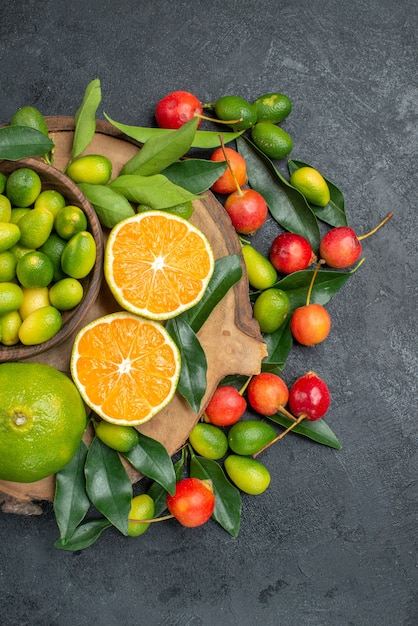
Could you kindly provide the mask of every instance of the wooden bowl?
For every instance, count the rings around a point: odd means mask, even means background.
[[[36,158],[28,158],[17,161],[0,161],[0,171],[7,176],[17,169],[25,167],[34,170],[40,176],[42,183],[42,190],[56,190],[64,196],[68,205],[75,205],[80,207],[84,212],[87,218],[88,228],[95,240],[97,251],[95,264],[89,275],[80,281],[83,285],[84,295],[78,306],[71,310],[62,312],[63,323],[59,332],[52,338],[40,344],[32,346],[27,346],[20,343],[12,346],[0,345],[0,362],[21,360],[34,357],[64,342],[72,332],[78,328],[87,312],[96,299],[100,289],[102,277],[103,253],[104,248],[101,224],[93,208],[85,196],[73,181],[57,169]]]

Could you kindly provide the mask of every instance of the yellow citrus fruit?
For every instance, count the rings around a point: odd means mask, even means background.
[[[54,218],[60,209],[66,205],[66,201],[63,195],[59,191],[55,190],[43,190],[39,195],[34,204],[34,208],[42,208],[49,211],[53,214]]]
[[[16,267],[17,261],[16,257],[12,251],[8,250],[0,252],[0,282],[10,282],[15,278],[16,274]]]
[[[22,321],[18,311],[11,311],[0,316],[0,342],[4,345],[9,346],[17,344],[19,340],[18,332]]]
[[[251,455],[259,451],[276,437],[276,433],[273,427],[268,423],[257,420],[246,420],[235,423],[228,432],[228,442],[229,446],[233,452],[239,455]]]
[[[31,211],[31,209],[27,208],[13,207],[11,211],[10,219],[9,221],[14,224],[18,224],[18,223],[23,216]]]
[[[75,234],[68,240],[61,256],[61,266],[64,273],[71,277],[79,279],[83,278],[88,275],[94,266],[96,259],[96,254],[97,250],[95,241],[91,233],[87,231],[83,231]]]
[[[180,372],[180,355],[176,345],[162,324],[127,313],[123,312],[108,315],[94,320],[81,329],[75,339],[71,359],[71,374],[86,403],[102,418],[113,423],[133,426],[146,422],[167,405],[175,393]]]
[[[262,290],[273,286],[277,279],[277,271],[269,260],[251,245],[242,245],[242,252],[244,259],[249,283],[253,288]]]
[[[238,131],[247,129],[254,125],[257,121],[257,114],[255,106],[243,98],[238,96],[227,96],[229,95],[220,97],[215,103],[214,108],[216,116],[221,120],[226,121],[241,120],[230,125],[234,129],[232,130]]]
[[[330,200],[330,190],[322,174],[316,169],[309,166],[305,166],[299,168],[293,172],[290,177],[290,184],[301,192],[305,197],[307,201],[318,206],[326,206]]]
[[[131,426],[127,426],[108,422],[104,420],[100,420],[95,427],[95,433],[104,444],[120,452],[127,452],[138,444],[138,432]]]
[[[270,288],[261,293],[254,302],[253,315],[259,324],[260,330],[264,333],[272,333],[278,329],[285,321],[290,311],[290,301],[286,292],[280,289]]]
[[[193,428],[189,435],[189,440],[196,453],[206,458],[214,460],[220,459],[226,454],[228,447],[228,442],[227,437],[221,428],[211,424],[199,422]]]
[[[57,212],[54,222],[54,227],[57,234],[62,238],[66,240],[70,239],[74,235],[79,232],[87,230],[87,218],[85,214],[78,206],[70,205],[66,205]]]
[[[54,273],[54,268],[51,260],[46,254],[35,250],[28,253],[18,260],[16,267],[16,274],[20,284],[24,287],[30,288],[45,287],[51,283]]]
[[[66,173],[74,182],[79,183],[101,184],[104,185],[110,180],[112,172],[112,163],[108,158],[102,155],[85,155],[74,160],[67,168]]]
[[[111,231],[106,245],[104,269],[106,279],[115,298],[124,309],[151,319],[167,319],[175,316],[195,305],[203,296],[214,269],[214,257],[210,244],[202,232],[185,219],[160,211],[150,211],[126,219],[117,224]]]
[[[0,193],[3,194],[6,188],[7,176],[1,172],[0,173]]]
[[[0,252],[10,249],[12,247],[19,241],[21,234],[19,227],[15,224],[8,222],[2,222],[0,225]]]
[[[21,235],[19,241],[20,245],[30,248],[38,248],[44,244],[52,232],[54,222],[54,218],[51,212],[41,207],[34,208],[20,218],[18,224]]]
[[[22,288],[18,285],[14,283],[10,282],[2,282],[0,285],[0,315],[14,311],[18,311],[23,301],[23,293]]]
[[[0,222],[9,222],[11,217],[11,203],[7,196],[0,194]]]
[[[48,287],[32,288],[26,288],[22,288],[23,298],[21,306],[19,308],[19,313],[22,319],[23,320],[34,311],[37,309],[45,307],[50,305],[49,293]]]
[[[263,95],[256,99],[253,103],[256,109],[258,122],[267,121],[273,123],[277,123],[282,121],[289,115],[292,109],[292,103],[289,97],[284,94],[278,93],[271,93]]]
[[[10,125],[14,125],[30,127],[35,129],[42,133],[46,136],[48,136],[48,128],[45,119],[43,115],[39,110],[32,106],[27,105],[20,108],[14,113],[10,121]]]
[[[55,473],[64,467],[73,457],[79,445],[86,426],[86,412],[78,390],[69,377],[49,365],[38,363],[20,363],[12,362],[0,364],[0,479],[18,482],[33,482]]]
[[[34,203],[41,191],[41,180],[39,175],[32,169],[23,167],[15,170],[8,177],[6,184],[6,194],[13,206],[20,207],[29,207]]]
[[[270,122],[258,122],[252,129],[251,136],[254,143],[262,152],[272,159],[282,159],[288,155],[291,151],[293,146],[293,142],[290,136],[280,127]]]
[[[62,311],[71,310],[79,304],[83,298],[84,293],[82,284],[76,279],[69,276],[58,281],[51,286],[49,290],[49,298],[52,305]]]
[[[37,249],[42,252],[48,256],[52,262],[54,269],[54,275],[53,277],[54,281],[58,281],[67,276],[62,269],[61,264],[61,258],[62,254],[67,242],[56,234],[55,232],[52,232],[45,243]]]
[[[270,473],[264,465],[255,459],[237,455],[229,455],[224,462],[225,469],[229,477],[241,491],[253,495],[258,495],[264,492],[269,486],[271,479]]]
[[[153,499],[147,494],[141,494],[136,496],[132,500],[129,516],[129,520],[148,520],[153,518],[155,513],[155,504]],[[149,527],[151,523],[145,523],[140,521],[136,523],[135,521],[128,521],[128,535],[134,537],[142,535]]]
[[[24,319],[19,329],[19,340],[25,345],[38,345],[54,337],[62,327],[62,318],[60,312],[54,307],[50,305],[35,310]]]

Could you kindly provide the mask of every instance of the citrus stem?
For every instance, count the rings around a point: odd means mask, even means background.
[[[151,523],[163,521],[174,518],[175,517],[171,514],[161,517],[144,520],[142,519],[140,520],[132,518],[128,518],[128,521],[134,523]]]
[[[306,303],[306,305],[309,305],[312,292],[315,280],[319,270],[321,263],[322,265],[325,261],[321,258],[318,262],[313,274],[312,277],[308,291]]]
[[[244,120],[242,119],[244,118],[239,118],[231,120],[221,120],[216,118],[212,118],[201,114],[195,113],[195,115],[194,116],[199,118],[200,119],[206,120],[218,124],[223,124],[230,125],[238,123]]]
[[[303,414],[297,418],[295,422],[291,424],[288,428],[258,451],[252,455],[254,459],[255,458],[261,453],[278,441],[282,439],[292,430],[305,419],[307,418],[307,414]]]
[[[219,135],[220,142],[221,144],[221,148],[228,168],[234,181],[237,191],[240,196],[244,195],[240,186],[238,182],[235,174],[232,168],[229,160],[226,153],[224,141],[222,135]]]
[[[358,240],[362,240],[374,234],[378,230],[388,221],[393,217],[394,213],[390,212],[376,227],[367,233],[363,235],[357,237]]]

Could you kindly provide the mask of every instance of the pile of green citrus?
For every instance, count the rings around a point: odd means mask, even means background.
[[[84,292],[81,280],[88,275],[93,268],[96,258],[96,245],[93,237],[87,229],[87,219],[85,213],[77,206],[68,204],[64,196],[58,191],[51,189],[42,190],[42,182],[38,172],[26,167],[20,167],[7,176],[0,174],[0,342],[4,345],[14,345],[20,342],[25,345],[37,345],[53,337],[62,327],[62,311],[71,310],[81,302]]]

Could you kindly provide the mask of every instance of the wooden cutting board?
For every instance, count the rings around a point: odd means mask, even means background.
[[[191,221],[206,234],[214,251],[215,259],[236,253],[240,255],[243,268],[243,277],[227,294],[215,308],[197,335],[207,356],[207,389],[199,414],[194,413],[180,395],[176,394],[170,404],[148,422],[137,429],[143,433],[160,441],[171,455],[178,451],[187,439],[188,435],[201,416],[205,407],[220,381],[227,375],[238,374],[248,376],[259,373],[262,361],[267,352],[259,327],[253,318],[248,293],[248,283],[239,240],[223,207],[210,192],[206,192],[201,199],[194,201],[194,211]],[[53,501],[55,486],[54,476],[32,483],[17,483],[0,481],[0,497],[3,493],[3,511],[31,514],[42,512],[36,502],[43,500]],[[98,120],[94,138],[84,154],[99,154],[107,156],[113,164],[112,178],[116,177],[125,163],[140,149],[140,144],[128,138],[108,123]],[[63,171],[70,157],[74,132],[74,117],[49,117],[47,121],[51,137],[55,143],[54,166]],[[77,328],[65,344],[27,360],[47,363],[68,373],[72,344]],[[106,314],[120,310],[103,279],[98,298],[83,320],[83,324]],[[137,481],[141,476],[129,467],[132,482]],[[88,442],[89,433],[85,435]]]

